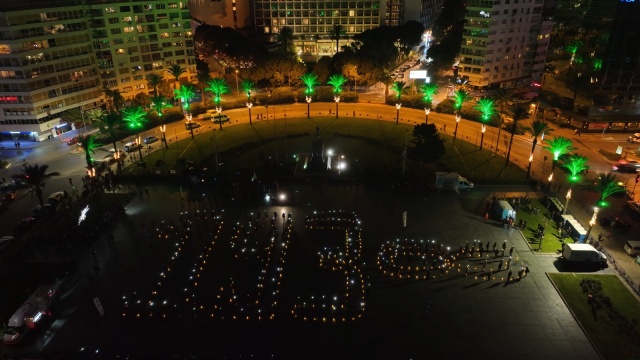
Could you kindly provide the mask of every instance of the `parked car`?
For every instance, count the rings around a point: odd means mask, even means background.
[[[5,183],[7,182],[1,181],[0,182],[0,191],[5,190],[9,188],[9,184]]]
[[[37,220],[36,218],[32,217],[27,217],[25,218],[24,218],[19,221],[18,222],[14,228],[15,233],[20,233],[25,231],[34,224]]]
[[[149,136],[145,138],[143,140],[145,144],[150,144],[158,141],[159,139],[158,137],[154,136]]]
[[[54,207],[50,204],[44,204],[43,206],[39,205],[37,205],[33,210],[32,208],[31,215],[32,217],[38,219],[46,216],[54,212]]]
[[[612,165],[612,170],[620,172],[631,173],[635,173],[640,170],[640,165],[637,161],[633,161],[621,160],[616,164]]]
[[[76,136],[67,141],[67,144],[70,145],[78,144],[79,139],[78,136]]]
[[[640,202],[634,201],[627,201],[627,204],[630,209],[635,212],[639,214],[640,214]]]
[[[187,130],[196,129],[203,125],[201,125],[196,122],[192,121],[186,121],[184,124],[184,128]]]
[[[604,217],[599,219],[599,223],[602,227],[625,231],[629,230],[631,226],[631,224],[627,222],[616,217]]]
[[[10,191],[5,194],[2,200],[4,202],[12,202],[16,199],[17,193],[14,189],[13,191]]]

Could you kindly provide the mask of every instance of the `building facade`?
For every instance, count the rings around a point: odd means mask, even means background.
[[[192,19],[196,24],[206,24],[232,28],[237,30],[248,29],[253,29],[253,19],[251,15],[252,9],[252,3],[248,0],[189,0],[188,4],[191,13]]]
[[[470,86],[477,88],[512,87],[529,85],[533,82],[541,82],[551,29],[553,24],[549,8],[544,8],[544,0],[469,0],[467,3],[459,69],[459,74],[468,80]]]
[[[420,0],[419,18],[417,20],[424,25],[425,29],[432,29],[434,26],[442,10],[443,6],[443,0]],[[407,11],[409,13],[413,13],[412,9]],[[412,19],[407,18],[408,21]]]
[[[174,78],[166,72],[171,64],[178,64],[188,70],[184,78],[191,81],[195,74],[195,64],[187,3],[173,0],[85,0],[24,0],[11,4],[0,2],[0,134],[6,138],[40,141],[72,129],[73,125],[62,118],[66,110],[77,108],[83,111],[100,106],[104,103],[104,89],[119,90],[125,99],[131,99],[141,92],[151,92],[147,89],[146,74],[158,73],[170,81]]]

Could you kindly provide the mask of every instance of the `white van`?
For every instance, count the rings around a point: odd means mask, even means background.
[[[627,241],[624,245],[624,249],[629,255],[633,256],[640,255],[640,241]]]
[[[137,150],[140,145],[135,142],[129,142],[124,145],[124,150],[127,152],[132,152],[136,150]]]

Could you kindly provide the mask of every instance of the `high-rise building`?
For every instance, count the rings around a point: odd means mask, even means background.
[[[405,0],[386,0],[385,8],[384,25],[391,26],[396,26],[400,25],[404,23],[404,12]],[[418,4],[415,0],[413,3]]]
[[[193,21],[197,24],[202,24],[217,25],[223,27],[227,27],[239,30],[248,28],[253,29],[253,20],[251,16],[252,6],[250,1],[246,0],[189,0],[189,7]]]
[[[443,6],[443,0],[420,0],[419,18],[417,20],[424,25],[425,29],[432,29],[442,10]],[[407,13],[414,13],[413,9],[407,9]],[[407,20],[411,20],[413,18],[407,18]]]
[[[459,74],[469,80],[469,85],[477,88],[500,87],[512,87],[530,85],[532,81],[541,81],[552,24],[550,8],[544,8],[544,0],[468,0],[466,6],[466,10]]]
[[[594,101],[599,105],[628,104],[637,104],[640,99],[640,48],[638,41],[640,34],[640,1],[621,1],[616,4],[615,14],[602,63],[600,84],[595,93]]]
[[[195,76],[195,64],[187,3],[173,0],[22,0],[14,2],[0,1],[0,77],[2,84],[0,91],[0,133],[6,136],[42,140],[71,129],[72,125],[61,118],[62,112],[75,108],[85,111],[103,104],[103,89],[119,90],[125,99],[131,99],[140,92],[148,92],[145,74],[157,73],[169,80],[174,80],[166,71],[171,64],[179,64],[187,70],[184,76],[190,80]]]

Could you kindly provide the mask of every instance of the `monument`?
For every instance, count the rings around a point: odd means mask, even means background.
[[[327,166],[326,162],[324,158],[324,145],[322,140],[320,137],[320,131],[319,127],[316,127],[316,136],[312,143],[312,147],[311,151],[308,165],[305,172],[312,173],[327,173]]]

